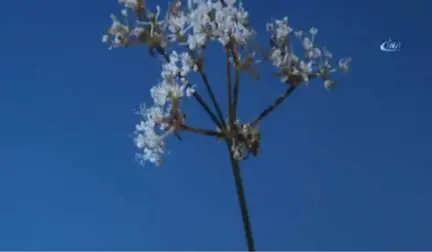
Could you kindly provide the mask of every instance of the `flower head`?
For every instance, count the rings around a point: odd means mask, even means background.
[[[265,25],[269,35],[269,46],[267,51],[259,49],[256,45],[256,32],[251,25],[248,13],[241,2],[234,0],[174,0],[164,14],[158,5],[153,12],[144,4],[144,0],[118,0],[125,7],[121,12],[121,20],[111,14],[112,24],[102,38],[103,42],[109,44],[110,48],[124,47],[143,45],[148,47],[150,55],[155,56],[156,51],[162,60],[160,79],[158,83],[150,88],[152,103],[150,107],[141,107],[140,114],[141,120],[136,126],[134,142],[141,152],[137,155],[142,163],[150,162],[160,166],[165,152],[165,140],[170,135],[178,135],[178,130],[185,129],[201,132],[184,125],[186,117],[181,108],[181,103],[185,98],[194,97],[208,111],[194,86],[189,80],[191,73],[197,72],[203,76],[204,50],[208,43],[218,43],[227,51],[227,62],[234,66],[236,73],[248,72],[258,79],[257,63],[267,60],[277,69],[276,76],[284,83],[296,88],[303,83],[309,84],[315,79],[321,79],[326,89],[334,87],[336,82],[331,79],[331,74],[337,71],[347,72],[352,58],[339,60],[336,68],[332,67],[332,54],[327,48],[318,46],[317,42],[318,28],[312,27],[308,32],[296,31],[290,26],[287,17],[273,20]],[[216,135],[219,139],[223,136],[230,144],[236,159],[245,159],[250,154],[258,156],[261,136],[254,123],[241,123],[236,119],[225,122],[223,116],[220,116],[226,125],[216,123],[219,130],[208,134]],[[302,46],[302,52],[294,53],[292,43],[296,42]],[[270,111],[282,102],[277,101]],[[260,54],[266,57],[258,58]]]

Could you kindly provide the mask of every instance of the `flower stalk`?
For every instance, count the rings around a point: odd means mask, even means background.
[[[241,175],[240,165],[239,164],[239,160],[235,160],[234,154],[232,150],[230,150],[230,145],[228,145],[229,151],[230,161],[234,178],[237,196],[241,213],[244,231],[247,244],[248,251],[256,251],[255,247],[255,243],[252,231],[251,223],[249,215],[249,211],[247,205],[245,192]]]
[[[231,48],[232,57],[235,65],[235,78],[234,91],[233,110],[233,118],[237,118],[237,110],[239,97],[240,81],[240,64],[238,58],[238,56],[235,49],[235,43]]]
[[[140,110],[141,121],[136,125],[134,142],[141,152],[137,155],[141,164],[150,163],[160,166],[166,150],[165,139],[173,135],[180,140],[181,131],[214,138],[226,141],[248,250],[255,251],[255,245],[240,168],[240,163],[252,156],[257,157],[260,153],[261,134],[258,128],[259,124],[285,102],[294,91],[317,80],[321,80],[327,90],[335,87],[336,83],[331,76],[336,72],[347,73],[351,58],[340,60],[335,68],[332,64],[333,55],[324,47],[320,47],[315,43],[318,31],[314,26],[307,32],[292,30],[287,17],[271,21],[265,26],[269,34],[268,46],[261,50],[256,41],[256,33],[249,20],[249,14],[245,9],[242,2],[236,3],[236,0],[173,0],[164,16],[159,5],[153,13],[146,5],[145,0],[117,0],[125,7],[122,11],[123,22],[112,14],[112,24],[102,39],[110,48],[146,46],[151,56],[161,58],[161,80],[149,90],[153,101],[150,107],[142,106]],[[288,85],[287,89],[253,119],[244,123],[238,119],[238,106],[240,98],[240,82],[242,74],[249,73],[258,81],[260,76],[259,67],[265,63],[269,63],[278,71],[273,75],[284,85]],[[226,82],[228,106],[228,121],[224,116],[204,67],[206,46],[210,43],[218,43],[224,48],[226,68]],[[190,98],[195,99],[213,123],[215,130],[191,126],[187,122],[186,114],[182,108],[182,101]],[[207,102],[198,92],[200,85],[192,85],[189,77],[194,74],[200,75],[202,83],[211,102]],[[293,36],[298,41],[303,49],[302,54],[296,54],[292,49]]]
[[[297,86],[291,85],[290,85],[284,93],[280,96],[270,105],[260,113],[258,117],[250,122],[251,126],[255,126],[260,122],[267,116],[272,112],[279,106],[296,90]]]
[[[210,97],[217,114],[222,125],[223,129],[226,129],[226,125],[224,116],[215,96],[212,88],[208,79],[207,75],[202,68],[202,66],[198,66],[200,75],[201,75],[202,80]]]
[[[233,127],[234,120],[235,116],[234,117],[233,94],[233,90],[232,81],[231,70],[230,55],[228,51],[226,51],[226,57],[225,55],[226,65],[227,90],[228,100],[228,105],[229,123],[230,127]]]

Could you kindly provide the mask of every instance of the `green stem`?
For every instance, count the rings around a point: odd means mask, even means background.
[[[203,135],[216,137],[221,138],[225,137],[224,136],[224,134],[220,132],[215,131],[206,129],[197,128],[186,125],[182,125],[181,128],[183,130],[189,132]]]
[[[236,68],[235,73],[235,78],[234,93],[233,110],[233,114],[234,120],[236,119],[237,115],[237,110],[239,97],[240,79],[240,73],[239,69]]]
[[[234,51],[234,49],[236,45],[234,43],[231,48],[231,52],[233,59],[235,67],[235,81],[234,86],[233,105],[233,116],[235,121],[237,117],[237,108],[239,96],[240,80],[240,71],[239,66],[240,68],[240,63],[236,54]]]
[[[221,122],[217,119],[216,115],[212,112],[210,108],[201,96],[195,91],[193,94],[194,97],[207,113],[215,124],[219,127],[219,129],[223,130],[224,128]]]
[[[234,178],[236,190],[240,208],[245,235],[248,249],[248,251],[256,251],[253,237],[251,224],[249,216],[249,212],[247,206],[246,198],[240,171],[239,161],[235,159],[232,151],[230,145],[232,144],[227,141],[230,155],[230,161]]]
[[[257,125],[257,124],[272,112],[288,98],[296,88],[298,86],[292,85],[290,85],[288,89],[280,96],[268,107],[255,119],[250,123],[253,126]]]
[[[226,127],[225,119],[218,103],[214,94],[213,89],[212,89],[207,76],[203,70],[201,68],[199,71],[205,86],[207,90],[213,104],[215,108],[217,115],[219,116],[219,120],[220,120],[224,130]]]
[[[228,103],[229,123],[231,128],[233,124],[235,119],[233,111],[233,98],[232,89],[231,70],[231,64],[229,58],[230,54],[228,50],[227,49],[226,56],[226,63],[227,81],[227,85],[228,99]]]

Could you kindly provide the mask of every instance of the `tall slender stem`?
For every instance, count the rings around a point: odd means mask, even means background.
[[[248,247],[248,251],[255,251],[255,244],[252,232],[251,221],[250,223],[249,212],[247,206],[246,198],[242,180],[240,168],[239,163],[234,157],[233,152],[230,147],[230,142],[228,145],[230,156],[230,160],[233,174],[235,182],[236,190],[242,217],[243,226]]]

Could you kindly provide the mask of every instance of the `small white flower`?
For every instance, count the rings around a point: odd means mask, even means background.
[[[349,65],[352,60],[351,58],[346,58],[348,59],[340,59],[338,65],[339,65],[339,69],[344,72],[348,72],[349,68]]]
[[[324,86],[326,89],[330,89],[334,87],[335,87],[336,83],[333,81],[329,80],[325,80],[324,82]]]
[[[302,42],[303,46],[305,50],[312,50],[313,48],[313,44],[310,38],[306,37],[305,37]]]
[[[187,87],[189,88],[186,88],[186,95],[189,97],[193,96],[194,92],[195,94],[195,89],[191,87]]]
[[[138,7],[138,0],[119,0],[120,5],[121,4],[123,4],[127,7],[132,8],[136,8],[137,5]]]
[[[297,31],[294,33],[297,38],[301,38],[303,36],[303,32],[301,31]]]
[[[313,36],[314,36],[318,33],[318,29],[314,27],[311,27],[309,31],[309,33]]]
[[[107,43],[109,40],[109,35],[106,35],[106,34],[102,36],[102,41],[103,43]]]

